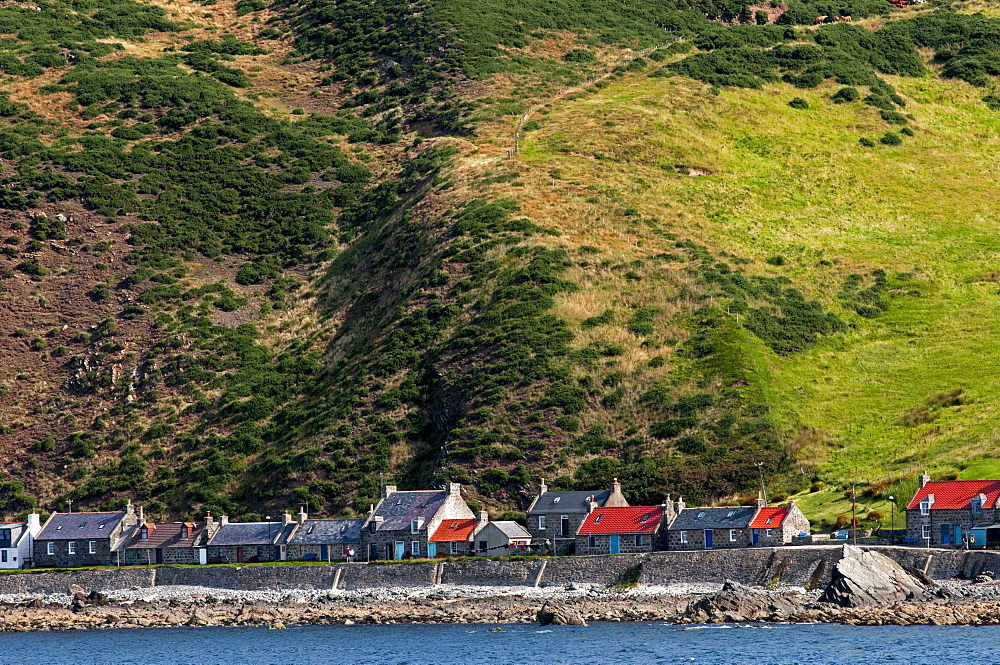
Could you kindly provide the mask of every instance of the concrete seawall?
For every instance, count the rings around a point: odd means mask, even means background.
[[[44,594],[65,593],[71,584],[102,591],[127,588],[184,585],[233,590],[337,589],[356,590],[401,587],[415,588],[441,584],[480,586],[561,586],[573,583],[612,586],[624,580],[646,585],[663,585],[683,583],[721,583],[727,580],[758,586],[820,586],[829,581],[832,569],[843,553],[839,546],[797,547],[702,551],[677,551],[606,556],[566,557],[518,561],[469,560],[408,563],[260,566],[99,570],[67,573],[36,572],[0,575],[0,594]],[[874,548],[902,564],[925,572],[934,579],[972,578],[984,570],[1000,572],[1000,552],[881,547]]]

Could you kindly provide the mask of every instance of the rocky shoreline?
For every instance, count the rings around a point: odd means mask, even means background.
[[[731,581],[721,585],[638,586],[629,589],[584,585],[532,587],[500,587],[441,585],[418,588],[392,588],[357,590],[236,591],[202,587],[168,586],[101,591],[71,587],[64,594],[0,596],[0,631],[21,631],[206,626],[257,626],[275,628],[302,625],[529,623],[585,625],[589,622],[625,622],[652,621],[679,624],[777,622],[866,625],[1000,625],[1000,583],[987,574],[972,580],[931,581],[920,571],[904,567],[881,555],[846,547],[826,589],[748,587]]]

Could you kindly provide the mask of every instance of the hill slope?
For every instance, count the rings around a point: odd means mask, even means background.
[[[43,12],[45,30],[27,31],[38,17],[18,7],[0,10],[10,28],[3,130],[5,228],[3,451],[12,462],[0,488],[5,513],[74,500],[77,506],[109,505],[126,495],[167,517],[211,509],[246,516],[300,502],[326,514],[365,510],[383,478],[408,486],[459,480],[493,510],[520,509],[542,474],[563,487],[597,487],[620,475],[631,500],[657,503],[665,491],[708,502],[755,493],[762,472],[775,492],[796,493],[822,518],[843,512],[843,481],[863,482],[874,509],[926,465],[942,473],[991,473],[993,374],[988,352],[994,338],[996,171],[989,157],[998,140],[995,20],[936,7],[898,12],[883,2],[796,3],[761,17],[741,3],[670,2],[627,14],[601,7],[428,3],[424,6],[308,2],[270,7],[245,1],[212,6],[89,5],[81,15],[55,2]],[[812,26],[820,14],[851,14],[858,25]]]

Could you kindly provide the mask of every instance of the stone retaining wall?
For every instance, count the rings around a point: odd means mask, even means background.
[[[436,584],[503,586],[562,586],[575,583],[610,586],[625,580],[651,585],[717,583],[732,580],[749,585],[767,586],[786,585],[819,587],[829,581],[832,569],[841,556],[842,548],[821,546],[702,551],[669,552],[552,558],[518,561],[473,560],[404,563],[260,566],[98,570],[67,573],[44,573],[0,574],[0,594],[42,594],[65,593],[73,583],[85,589],[103,591],[126,588],[183,585],[235,590],[337,589],[352,590],[392,587],[421,587]],[[971,578],[984,571],[1000,572],[1000,551],[971,551],[897,547],[871,547],[904,565],[927,572],[932,579]]]

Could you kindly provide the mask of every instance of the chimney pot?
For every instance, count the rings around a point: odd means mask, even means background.
[[[228,515],[224,514],[220,516],[220,526],[224,526],[229,524],[229,522]]]

